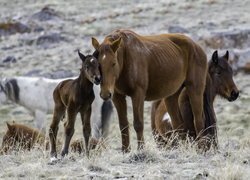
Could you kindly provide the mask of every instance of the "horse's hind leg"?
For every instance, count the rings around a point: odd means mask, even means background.
[[[199,88],[194,86],[187,86],[187,90],[189,97],[190,102],[193,114],[194,119],[193,119],[196,135],[197,137],[201,135],[202,135],[203,132],[205,127],[205,123],[202,117],[203,113],[203,88],[199,86]]]
[[[61,154],[62,156],[66,156],[64,155],[68,154],[69,145],[72,137],[74,133],[74,129],[75,121],[77,113],[75,110],[77,108],[74,106],[69,105],[69,107],[67,109],[67,120],[64,125],[65,131],[64,130],[65,138],[65,139]]]
[[[155,139],[156,135],[157,136],[156,121],[156,114],[157,108],[158,108],[161,101],[162,100],[158,100],[158,101],[153,102],[151,106],[151,127],[152,133]]]
[[[89,154],[89,149],[92,149],[93,148],[91,144],[91,147],[89,147],[89,139],[91,132],[90,118],[91,114],[91,108],[90,106],[86,112],[82,111],[80,112],[81,114],[82,123],[83,127],[83,134],[85,142],[85,150],[88,157]]]
[[[144,124],[143,114],[144,108],[144,98],[145,100],[144,91],[140,88],[133,94],[135,95],[131,96],[132,100],[133,110],[134,119],[133,123],[135,131],[136,131],[137,137],[138,146],[138,150],[144,148],[144,138],[143,134]]]
[[[174,131],[182,132],[180,131],[183,130],[183,121],[179,107],[178,100],[180,93],[181,92],[183,88],[181,87],[176,93],[169,97],[165,98],[165,103],[169,114],[171,118],[171,123]],[[172,134],[167,134],[170,135]]]
[[[205,60],[205,64],[203,68],[201,65],[197,67],[192,67],[192,69],[188,74],[188,75],[185,85],[186,83],[186,88],[189,99],[193,114],[194,118],[193,120],[197,138],[202,133],[203,133],[205,127],[205,123],[203,117],[203,98],[205,87],[207,70],[206,72],[206,66],[207,64]]]
[[[56,141],[58,130],[58,126],[60,121],[63,117],[65,114],[65,106],[60,102],[61,103],[56,103],[54,110],[53,117],[50,127],[49,131],[50,147],[50,153],[51,157],[55,157],[57,156],[56,151]]]

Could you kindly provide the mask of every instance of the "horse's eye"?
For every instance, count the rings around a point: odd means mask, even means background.
[[[112,65],[114,67],[116,65],[115,61]]]
[[[89,68],[89,66],[87,65],[85,65],[85,70],[88,70]]]
[[[221,71],[217,70],[216,73],[217,75],[221,75]]]

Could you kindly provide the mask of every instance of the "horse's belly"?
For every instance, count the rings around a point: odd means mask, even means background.
[[[180,89],[183,84],[185,77],[183,76],[179,76],[179,77],[173,80],[169,81],[164,81],[160,84],[151,83],[149,86],[147,91],[145,100],[147,101],[151,101],[160,99],[171,96],[172,95]]]

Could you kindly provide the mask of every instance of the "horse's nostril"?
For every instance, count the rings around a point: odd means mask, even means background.
[[[99,79],[101,78],[95,77],[95,81],[96,83],[100,83],[101,80]]]
[[[239,92],[238,91],[234,91],[234,89],[231,93],[231,96],[234,100],[238,98],[239,94]]]

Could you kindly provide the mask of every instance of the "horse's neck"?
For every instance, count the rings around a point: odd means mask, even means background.
[[[216,95],[216,89],[215,84],[214,84],[212,79],[209,73],[208,73],[206,81],[205,95],[206,95],[210,102],[211,103],[213,103],[215,99]]]
[[[93,83],[89,81],[89,80],[84,73],[83,74],[82,72],[76,80],[80,90],[86,92],[91,92],[93,89]]]

